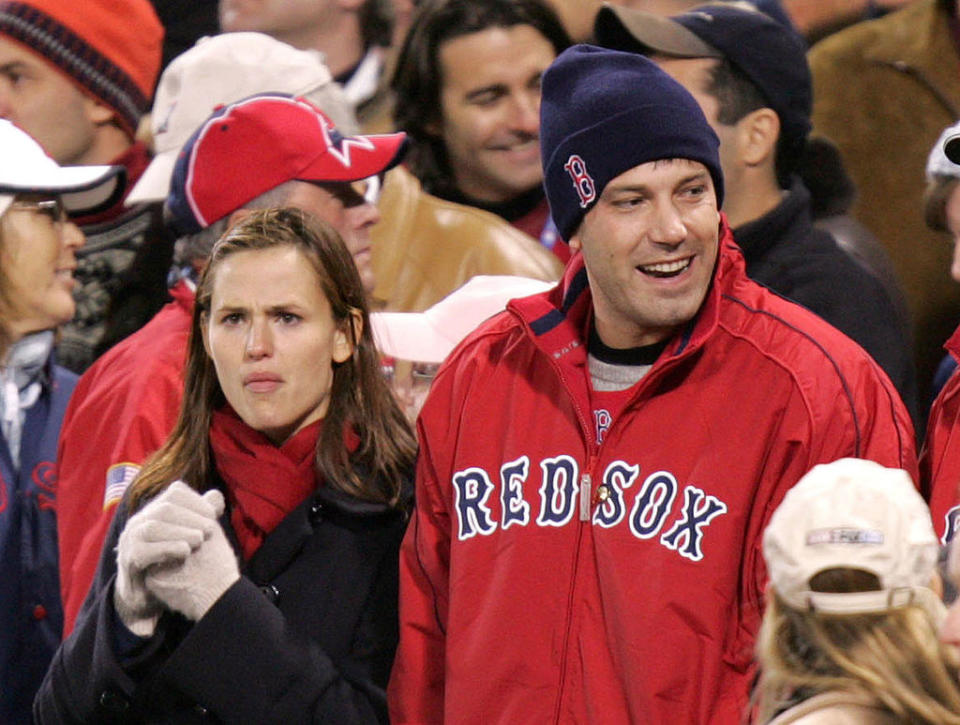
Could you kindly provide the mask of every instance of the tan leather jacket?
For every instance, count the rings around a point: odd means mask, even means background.
[[[553,253],[497,216],[475,208],[439,199],[422,191],[418,180],[401,166],[388,173],[379,205],[381,220],[372,230],[373,251],[372,260],[375,277],[374,308],[398,311],[421,311],[435,303],[476,275],[516,275],[551,281],[558,279],[564,267]]]
[[[916,0],[901,10],[874,21],[858,23],[826,38],[811,49],[808,56],[813,78],[813,124],[815,132],[832,140],[840,150],[847,169],[859,192],[850,213],[880,239],[889,254],[912,311],[916,340],[916,359],[921,391],[927,391],[932,373],[943,354],[942,345],[960,319],[960,287],[949,277],[952,249],[945,235],[926,229],[923,213],[924,171],[927,155],[945,126],[954,122],[960,112],[960,67],[949,23],[950,12],[947,0]]]

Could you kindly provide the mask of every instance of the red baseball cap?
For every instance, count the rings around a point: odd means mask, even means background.
[[[230,214],[261,194],[291,180],[314,182],[351,182],[381,174],[399,162],[406,148],[406,134],[342,136],[321,110],[305,99],[284,94],[260,94],[217,109],[189,139],[179,154],[174,170],[166,203],[174,227],[181,234],[195,233]]]

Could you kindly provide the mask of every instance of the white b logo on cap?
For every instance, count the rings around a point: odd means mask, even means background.
[[[596,199],[596,189],[594,181],[588,172],[585,163],[579,155],[574,154],[569,157],[564,167],[573,181],[575,190],[579,198],[579,204],[581,208],[585,208]]]

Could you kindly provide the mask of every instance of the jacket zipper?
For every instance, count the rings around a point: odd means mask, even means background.
[[[580,480],[579,495],[579,510],[581,522],[590,522],[592,505],[591,490],[591,473],[583,473]]]
[[[575,595],[577,588],[580,554],[585,527],[584,522],[589,525],[591,510],[591,473],[597,459],[596,443],[590,434],[591,429],[577,398],[573,393],[561,368],[555,360],[549,359],[557,375],[565,387],[580,427],[583,439],[586,443],[587,457],[586,465],[581,472],[579,487],[579,524],[574,548],[564,625],[559,677],[553,723],[560,723],[562,703],[564,699],[569,649],[572,625]]]
[[[575,546],[565,618],[564,633],[561,653],[560,674],[553,722],[559,724],[561,720],[561,710],[565,692],[569,645],[571,632],[581,546],[585,528],[584,524],[590,525],[593,505],[592,472],[598,461],[602,445],[597,445],[576,396],[572,392],[565,376],[558,363],[551,359],[551,363],[567,391],[587,446],[587,463],[580,477],[579,488],[579,524]],[[650,370],[642,382],[643,387],[647,387],[651,381],[661,376],[663,371],[673,367],[676,357],[664,362],[656,371]],[[634,400],[641,396],[639,390],[632,400],[625,406],[617,420],[613,422],[611,429],[617,424]]]

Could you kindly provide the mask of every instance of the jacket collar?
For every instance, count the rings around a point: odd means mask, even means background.
[[[585,331],[592,311],[592,299],[582,255],[577,253],[569,262],[559,286],[542,294],[511,301],[507,307],[523,321],[528,333],[540,349],[560,365],[585,366],[587,357]],[[721,295],[730,291],[736,280],[746,275],[742,252],[734,241],[725,216],[721,215],[718,258],[712,282],[699,312],[669,343],[660,361],[689,355],[700,348],[718,326]]]
[[[748,263],[763,256],[768,250],[782,240],[796,238],[811,227],[809,206],[810,202],[810,194],[799,178],[795,177],[789,190],[784,194],[780,203],[774,208],[762,216],[741,225],[733,230],[733,234]]]
[[[247,570],[251,578],[258,583],[269,582],[285,569],[314,535],[315,528],[326,520],[351,521],[358,524],[364,521],[372,522],[378,518],[386,519],[402,516],[401,510],[382,504],[364,501],[328,486],[320,486],[317,491],[286,516],[266,538],[248,562]],[[402,493],[407,509],[412,503],[412,486],[407,482]]]
[[[180,279],[169,291],[172,300],[186,312],[192,315],[195,301],[195,287],[192,282],[187,279]]]
[[[960,327],[958,327],[943,345],[944,349],[948,352],[960,363]]]

